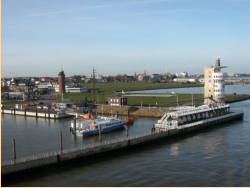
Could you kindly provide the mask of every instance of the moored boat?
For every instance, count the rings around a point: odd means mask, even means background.
[[[99,126],[100,128],[102,133],[105,132],[112,131],[117,129],[122,128],[124,127],[125,121],[119,119],[113,118],[104,117],[100,117],[100,118],[92,120],[93,121],[88,121],[84,124],[85,125],[81,124],[81,127],[78,127],[75,132],[77,136],[81,136],[98,134],[99,132]]]
[[[90,113],[86,114],[88,115],[83,115],[81,119],[83,121],[96,119],[95,118],[93,115],[92,117]]]
[[[132,124],[133,124],[134,120],[132,118],[128,118],[125,123],[125,125]]]

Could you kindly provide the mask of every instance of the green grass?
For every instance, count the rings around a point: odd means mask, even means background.
[[[95,95],[95,101],[99,104],[105,104],[105,97],[121,97],[120,93],[116,93],[116,92],[136,90],[161,89],[171,88],[190,87],[199,87],[204,85],[198,84],[181,84],[161,83],[96,83],[94,88],[98,91]],[[158,106],[171,102],[177,102],[176,95],[169,97],[161,97],[160,95],[168,95],[163,93],[159,94],[157,92],[158,97],[151,97],[147,96],[143,97],[139,96],[126,96],[128,99],[128,105],[140,106],[142,101],[143,106],[149,106],[156,106],[156,102]],[[86,95],[87,99],[94,102],[94,93],[90,93],[93,88],[93,83],[89,83],[87,84],[82,84],[83,86],[88,87],[88,93],[66,93],[63,98],[69,98],[73,101],[84,101]],[[191,100],[192,98],[191,94],[178,94],[178,101],[187,100]],[[238,98],[238,96],[227,94],[225,99],[231,99]],[[203,97],[203,94],[194,94],[194,99]],[[5,102],[2,104],[24,104],[17,102]],[[61,101],[59,94],[56,98],[57,103]],[[169,105],[172,106],[176,106],[176,104]],[[145,93],[141,94],[142,95],[148,95]],[[200,100],[196,102],[200,102],[204,100]],[[185,103],[192,103],[190,101]],[[184,104],[182,102],[180,105]],[[36,101],[31,101],[34,102]]]

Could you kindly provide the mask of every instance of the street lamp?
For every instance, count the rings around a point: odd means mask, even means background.
[[[178,94],[176,94],[177,98],[177,107],[179,107],[178,100]]]

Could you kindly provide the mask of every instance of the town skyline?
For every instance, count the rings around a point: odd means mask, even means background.
[[[181,1],[157,0],[115,1],[111,0],[97,1],[54,1],[2,0],[2,37],[1,77],[39,77],[43,76],[50,77],[56,77],[61,67],[65,72],[66,76],[75,75],[90,75],[94,66],[98,74],[107,75],[127,74],[128,75],[141,74],[146,70],[152,73],[164,74],[167,70],[172,74],[186,71],[190,74],[203,74],[204,68],[215,64],[216,59],[212,57],[222,56],[221,61],[221,66],[228,66],[226,73],[248,73],[250,66],[250,56],[248,52],[250,45],[250,38],[248,34],[250,30],[250,1],[242,0],[234,0],[204,1],[200,2],[195,0]]]

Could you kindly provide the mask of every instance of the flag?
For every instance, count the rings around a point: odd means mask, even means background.
[[[126,94],[125,93],[122,89],[122,94]]]

